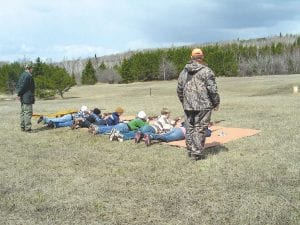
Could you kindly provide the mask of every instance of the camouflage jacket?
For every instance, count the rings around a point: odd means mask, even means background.
[[[210,110],[218,106],[220,102],[220,98],[218,92],[213,71],[206,66],[193,61],[188,63],[180,74],[178,80],[177,93],[178,97],[181,102],[183,106],[184,110]]]

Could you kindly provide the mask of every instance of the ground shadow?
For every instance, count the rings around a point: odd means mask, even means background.
[[[222,119],[220,120],[213,121],[208,124],[211,126],[216,125],[222,122],[226,121],[227,120]]]
[[[229,151],[228,148],[223,145],[216,145],[218,146],[213,146],[205,148],[204,152],[202,152],[206,155],[205,156],[211,155],[215,155],[221,152],[228,151]]]
[[[62,100],[71,99],[76,99],[81,97],[75,96],[68,96],[70,97],[66,97],[62,98]]]
[[[81,98],[77,96],[62,97],[64,98],[53,96],[50,97],[42,98],[42,100],[50,101],[51,100],[61,100],[74,99]]]
[[[46,126],[42,126],[44,127],[41,127],[34,129],[31,130],[31,133],[37,133],[43,131],[49,130],[53,129]]]

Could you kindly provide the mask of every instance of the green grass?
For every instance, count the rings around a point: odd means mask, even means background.
[[[292,85],[300,85],[300,75],[271,76],[244,78],[217,78],[222,103],[219,111],[213,114],[213,120],[225,120],[220,124],[225,126],[251,128],[262,130],[259,135],[241,139],[207,150],[207,160],[192,162],[186,156],[185,149],[156,144],[149,147],[129,141],[124,143],[110,142],[107,136],[91,136],[86,132],[64,128],[43,131],[33,118],[33,128],[40,131],[30,134],[22,133],[19,128],[19,114],[20,106],[17,101],[0,101],[1,136],[0,149],[0,224],[154,224],[252,224],[275,224],[299,224],[300,216],[300,156],[299,152],[300,140],[299,128],[300,114],[300,94],[292,94]],[[176,96],[176,81],[113,85],[102,84],[72,88],[64,100],[59,99],[35,102],[34,111],[38,113],[49,113],[68,108],[78,108],[83,104],[93,107],[103,108],[107,111],[112,111],[118,106],[124,107],[127,115],[134,115],[140,110],[145,110],[148,115],[159,114],[161,107],[169,107],[174,117],[184,114]]]

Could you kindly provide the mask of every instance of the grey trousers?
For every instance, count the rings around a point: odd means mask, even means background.
[[[21,129],[26,131],[31,129],[32,124],[31,123],[31,119],[33,111],[33,109],[32,104],[27,104],[21,103],[21,109],[20,118],[21,122],[20,126],[21,124]]]

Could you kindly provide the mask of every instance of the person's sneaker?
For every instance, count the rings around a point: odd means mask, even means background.
[[[77,127],[78,129],[77,124],[73,123],[71,127],[72,130],[77,129]]]
[[[124,137],[122,134],[119,133],[116,135],[118,142],[123,142],[124,140],[123,136]]]
[[[95,125],[94,130],[92,133],[93,135],[100,134],[100,129],[97,125],[96,127]]]
[[[134,138],[135,143],[139,143],[142,138],[142,133],[139,131],[137,131]]]
[[[115,132],[116,129],[114,127],[109,134],[109,140],[112,141],[113,141],[114,136]]]
[[[92,124],[88,129],[88,133],[94,134],[93,133],[95,130],[94,126]]]
[[[112,141],[117,140],[117,136],[118,132],[114,127],[111,131],[110,135],[109,136],[109,140]]]
[[[110,139],[110,141],[117,141],[118,139],[118,138],[117,134],[114,134]]]
[[[93,125],[93,123],[89,128],[89,132],[94,135],[98,134],[99,132],[99,127],[97,125]]]
[[[43,120],[43,116],[40,116],[37,122],[37,124],[41,123]]]
[[[146,146],[150,146],[151,144],[151,138],[149,134],[145,134],[144,137],[144,139]]]
[[[55,128],[55,125],[53,121],[49,121],[49,123],[47,125],[48,128]]]

